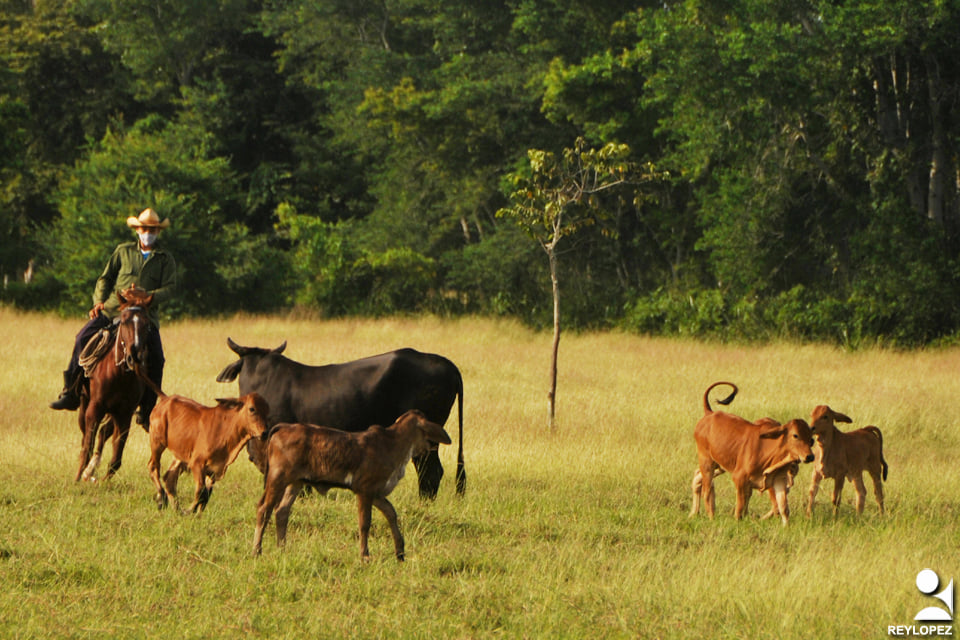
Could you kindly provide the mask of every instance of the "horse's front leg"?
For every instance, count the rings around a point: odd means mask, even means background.
[[[103,415],[102,411],[98,405],[90,404],[82,408],[78,418],[83,434],[79,462],[79,468],[74,481],[91,479],[99,462],[99,456],[93,456],[94,443]],[[100,446],[102,450],[102,435]]]
[[[100,422],[98,430],[96,449],[85,472],[85,478],[93,482],[97,482],[96,471],[102,459],[105,442],[115,434],[116,424],[112,416],[108,413]]]

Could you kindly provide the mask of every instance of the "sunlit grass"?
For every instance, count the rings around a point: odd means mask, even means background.
[[[408,562],[397,564],[383,519],[375,513],[370,564],[360,563],[354,497],[345,491],[299,499],[294,508],[286,550],[277,550],[273,526],[266,531],[263,557],[251,559],[255,504],[261,490],[261,477],[244,458],[229,469],[200,519],[156,510],[146,469],[147,436],[135,426],[117,479],[97,485],[74,483],[80,436],[75,413],[50,411],[78,322],[0,309],[6,339],[0,344],[0,579],[0,637],[222,637],[238,633],[255,637],[510,637],[871,638],[885,636],[887,624],[908,624],[929,601],[915,587],[916,573],[930,566],[946,581],[958,575],[958,405],[960,350],[850,353],[823,346],[781,345],[737,347],[607,333],[564,334],[561,344],[556,430],[548,431],[546,395],[550,337],[505,320],[418,318],[322,321],[313,317],[239,317],[171,323],[163,327],[167,364],[163,388],[207,403],[236,393],[236,385],[216,383],[216,375],[236,357],[225,345],[228,336],[243,345],[275,347],[287,340],[287,356],[311,364],[340,362],[404,346],[443,354],[459,365],[465,380],[464,440],[469,493],[457,499],[452,484],[456,444],[440,451],[447,473],[436,502],[418,500],[412,467],[393,495],[407,541]],[[790,498],[794,516],[789,527],[754,517],[767,509],[766,499],[755,494],[749,519],[733,521],[734,490],[726,476],[717,479],[718,518],[688,519],[690,482],[696,458],[692,435],[705,387],[717,380],[733,380],[742,390],[730,409],[746,417],[805,418],[816,404],[826,404],[855,418],[854,427],[873,423],[882,428],[890,476],[886,486],[888,517],[880,517],[870,495],[863,518],[855,518],[849,483],[839,518],[829,515],[830,480],[823,483],[813,519],[802,516],[811,470],[803,467]]]

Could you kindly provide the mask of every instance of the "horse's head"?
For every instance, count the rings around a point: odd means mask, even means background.
[[[151,329],[147,310],[153,299],[153,294],[147,295],[145,291],[137,288],[130,288],[121,293],[116,293],[121,304],[117,323],[116,364],[125,363],[128,368],[132,370],[136,364],[146,367],[147,357],[147,334]]]

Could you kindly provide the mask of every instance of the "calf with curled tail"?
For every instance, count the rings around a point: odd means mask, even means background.
[[[824,405],[815,407],[811,415],[811,428],[816,439],[815,451],[816,461],[808,498],[807,515],[811,515],[821,479],[832,478],[834,482],[832,498],[833,512],[837,514],[845,479],[849,479],[854,483],[856,491],[856,511],[858,515],[862,514],[866,496],[866,489],[862,475],[865,470],[871,475],[876,499],[880,513],[884,514],[884,495],[882,481],[887,479],[888,466],[883,456],[883,440],[881,432],[876,426],[869,426],[849,432],[842,432],[835,426],[835,422],[852,423],[851,418]]]
[[[733,414],[711,410],[708,397],[711,390],[720,385],[731,386],[733,390],[729,397],[718,402],[728,405],[737,393],[737,386],[728,382],[718,382],[708,387],[703,397],[704,414],[696,425],[694,433],[698,455],[698,468],[692,484],[693,500],[691,515],[698,513],[701,498],[705,504],[708,515],[714,518],[715,506],[714,477],[724,471],[730,472],[737,491],[735,517],[740,520],[746,512],[752,490],[773,491],[776,507],[774,512],[780,514],[783,524],[787,524],[789,512],[786,497],[799,462],[810,462],[814,460],[812,435],[808,424],[802,419],[792,420],[783,425],[772,419],[763,419],[753,423]]]
[[[265,491],[258,504],[253,555],[261,554],[263,532],[275,508],[278,545],[284,544],[291,507],[304,485],[311,486],[323,493],[332,488],[346,488],[357,494],[361,557],[369,560],[368,539],[372,507],[376,506],[386,517],[392,532],[397,560],[404,561],[404,540],[399,529],[396,511],[387,498],[404,475],[411,458],[436,448],[438,444],[451,444],[451,439],[441,426],[427,420],[421,411],[411,410],[403,414],[389,428],[375,425],[362,432],[354,433],[304,424],[278,424],[270,432],[266,452]]]
[[[763,471],[763,486],[767,487],[766,492],[771,502],[771,509],[760,520],[765,520],[775,516],[779,517],[784,525],[788,524],[790,512],[787,497],[790,489],[794,483],[794,479],[799,471],[799,461],[794,461],[788,464],[776,463]],[[693,497],[693,505],[690,516],[698,514],[699,509],[700,496],[702,489],[702,476],[699,468],[695,473],[692,483]],[[780,422],[768,417],[752,422],[754,426],[771,428],[782,426]],[[714,469],[714,479],[725,471],[721,466]]]

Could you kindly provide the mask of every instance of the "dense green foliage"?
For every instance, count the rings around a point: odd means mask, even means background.
[[[549,270],[542,251],[509,220],[498,216],[530,173],[530,151],[561,155],[583,139],[591,149],[628,148],[633,165],[649,167],[662,177],[628,197],[607,198],[597,223],[575,229],[558,249],[565,323],[575,327],[624,327],[636,331],[750,338],[777,336],[859,343],[925,344],[958,334],[960,311],[952,302],[960,292],[960,121],[953,112],[960,102],[960,2],[884,0],[855,3],[742,0],[683,0],[656,2],[541,0],[210,0],[0,0],[0,264],[6,301],[76,313],[88,304],[90,284],[117,241],[130,237],[123,220],[149,205],[174,222],[164,238],[182,266],[183,296],[170,315],[309,307],[328,315],[418,312],[503,314],[544,326],[551,318]],[[26,286],[21,278],[31,263],[33,280]]]

